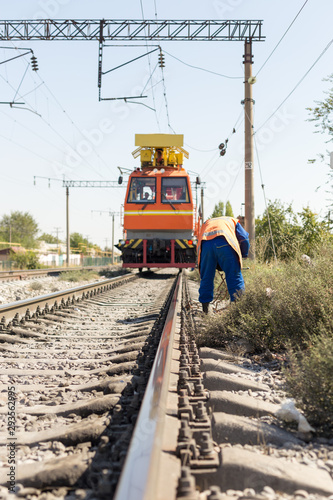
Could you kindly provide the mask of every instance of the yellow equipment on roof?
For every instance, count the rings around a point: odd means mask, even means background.
[[[135,134],[135,146],[154,148],[173,147],[183,147],[183,138],[184,138],[183,134]]]
[[[164,167],[168,166],[176,168],[177,165],[182,165],[184,156],[188,159],[189,155],[188,152],[182,148],[183,144],[183,134],[135,134],[135,145],[138,146],[136,150],[132,152],[133,157],[136,158],[140,156],[142,167]]]

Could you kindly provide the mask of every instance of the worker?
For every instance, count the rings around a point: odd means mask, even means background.
[[[241,225],[238,220],[232,217],[219,217],[209,219],[202,225],[198,242],[198,263],[201,280],[199,291],[199,302],[202,304],[203,312],[207,314],[209,309],[209,303],[213,300],[214,290],[214,280],[216,268],[223,271],[225,274],[226,282],[231,301],[234,301],[245,289],[243,277],[241,272],[242,264],[242,258],[246,258],[250,247],[248,234]]]

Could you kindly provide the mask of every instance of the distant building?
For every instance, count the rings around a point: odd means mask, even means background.
[[[40,263],[49,267],[56,267],[64,265],[66,262],[66,245],[62,243],[56,244],[52,244],[41,241],[38,250]],[[81,265],[81,256],[78,254],[70,254],[69,263],[71,265]]]
[[[0,261],[8,261],[12,260],[11,257],[13,254],[24,253],[27,251],[24,248],[16,246],[9,246],[11,247],[4,248],[0,250]]]

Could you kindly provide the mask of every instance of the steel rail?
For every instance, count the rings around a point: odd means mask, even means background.
[[[15,280],[13,279],[21,280],[29,277],[50,276],[54,276],[65,272],[80,271],[85,270],[85,271],[105,269],[105,266],[88,266],[84,267],[77,267],[59,268],[61,267],[53,268],[47,268],[28,270],[27,269],[23,270],[15,269],[17,270],[0,271],[0,281],[8,279]]]
[[[2,324],[11,320],[15,317],[19,319],[24,317],[28,308],[31,313],[35,313],[38,309],[36,308],[43,309],[47,304],[50,309],[55,303],[60,304],[61,302],[74,299],[74,300],[87,297],[93,292],[98,290],[102,291],[107,290],[109,286],[119,281],[123,281],[131,277],[135,278],[137,276],[130,273],[124,275],[80,286],[57,292],[15,302],[7,304],[0,305],[0,317]]]
[[[163,330],[152,370],[136,424],[125,463],[115,495],[114,500],[154,500],[158,499],[157,488],[158,475],[162,446],[163,427],[166,415],[166,403],[169,381],[173,343],[176,325],[177,310],[181,300],[182,275],[179,274]]]

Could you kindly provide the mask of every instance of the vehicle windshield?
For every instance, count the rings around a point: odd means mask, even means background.
[[[173,203],[190,203],[188,188],[187,183],[187,178],[178,178],[168,177],[166,178],[162,178],[162,203],[167,203],[171,201]]]
[[[127,202],[130,203],[154,203],[156,196],[156,178],[135,178],[137,177],[131,179],[131,182]]]

